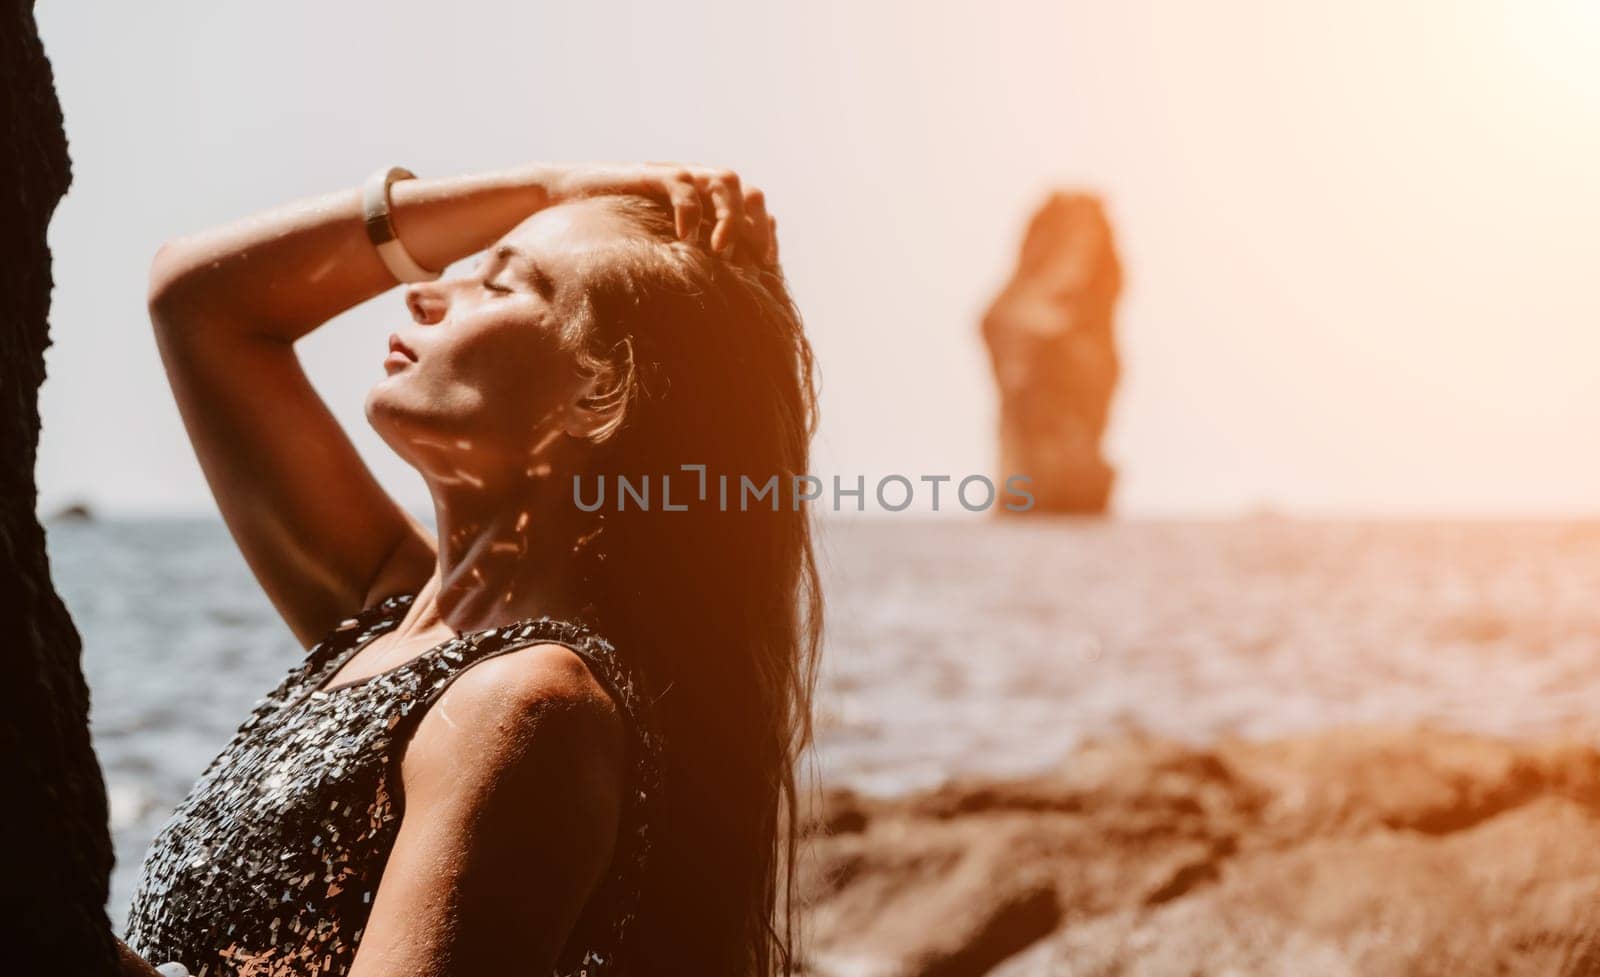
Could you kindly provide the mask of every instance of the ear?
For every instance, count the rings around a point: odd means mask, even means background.
[[[575,399],[568,404],[563,416],[562,429],[567,435],[586,440],[594,438],[612,424],[617,407],[616,398],[597,394],[598,381],[590,380]]]
[[[626,337],[613,348],[613,352],[620,348],[621,356],[602,367],[599,374],[588,378],[575,397],[566,407],[562,430],[570,436],[592,440],[604,440],[620,426],[631,396],[631,387],[634,377],[634,359],[631,339]]]

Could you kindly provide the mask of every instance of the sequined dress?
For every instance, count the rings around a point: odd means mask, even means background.
[[[302,977],[345,974],[351,966],[403,814],[399,789],[402,747],[425,711],[454,677],[478,661],[534,643],[559,643],[579,653],[617,701],[630,725],[629,770],[632,778],[609,874],[590,898],[562,952],[555,974],[597,977],[624,974],[642,874],[648,857],[652,802],[659,790],[660,738],[637,677],[624,658],[602,637],[580,624],[543,618],[460,635],[384,673],[334,686],[327,682],[362,646],[397,625],[416,595],[404,593],[378,602],[342,624],[294,666],[276,689],[258,702],[231,741],[209,766],[151,844],[131,907],[125,942],[149,962],[180,962],[196,977]]]

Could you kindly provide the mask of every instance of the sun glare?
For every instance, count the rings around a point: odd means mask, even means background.
[[[1600,0],[1537,0],[1529,3],[1506,4],[1503,8],[1502,35],[1512,47],[1520,67],[1526,69],[1543,90],[1540,94],[1579,102],[1592,111],[1600,108]]]

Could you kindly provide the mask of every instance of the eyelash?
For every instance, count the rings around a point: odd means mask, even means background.
[[[497,285],[488,281],[483,281],[484,288],[490,291],[505,294],[511,293],[513,290],[509,288]]]

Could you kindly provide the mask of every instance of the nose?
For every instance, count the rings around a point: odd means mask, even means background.
[[[414,284],[407,287],[405,298],[407,306],[415,321],[421,324],[433,324],[443,319],[446,311],[447,305],[442,295],[428,285]]]

